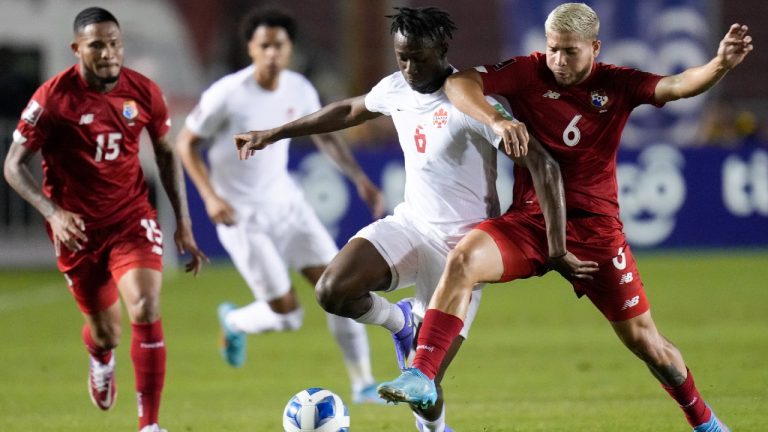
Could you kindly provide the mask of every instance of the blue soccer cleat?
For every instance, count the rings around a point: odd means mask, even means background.
[[[716,416],[713,410],[711,414],[710,420],[700,425],[696,426],[693,430],[693,432],[730,432],[730,429],[716,417]]]
[[[377,390],[378,384],[374,383],[361,389],[353,392],[352,402],[355,404],[386,404],[385,400],[379,397]]]
[[[246,336],[244,332],[231,329],[226,323],[225,317],[232,311],[236,309],[236,305],[226,302],[219,305],[217,312],[223,335],[223,339],[220,353],[227,363],[234,367],[239,367],[244,364],[246,357]]]
[[[398,332],[392,334],[399,367],[401,371],[406,369],[406,363],[413,347],[413,345],[415,334],[414,322],[412,312],[412,299],[404,299],[397,302],[396,304],[403,312],[405,319],[405,326]]]
[[[387,401],[396,403],[405,402],[422,409],[427,409],[435,404],[437,399],[437,393],[434,381],[430,379],[417,368],[406,368],[399,377],[393,381],[381,383],[378,388],[378,393],[381,398]]]

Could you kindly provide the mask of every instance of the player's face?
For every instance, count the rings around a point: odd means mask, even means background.
[[[257,69],[257,75],[259,82],[263,85],[271,85],[278,77],[281,71],[288,65],[292,51],[293,45],[285,29],[281,27],[274,27],[262,25],[258,27],[254,32],[252,37],[248,44],[248,51],[251,58]]]
[[[409,86],[414,90],[421,93],[431,93],[438,90],[442,85],[447,75],[446,71],[449,67],[445,56],[446,48],[440,44],[415,38],[409,38],[398,32],[394,37],[394,46],[396,58],[399,68]]]
[[[594,62],[599,52],[600,46],[600,40],[586,40],[576,33],[570,32],[565,33],[553,32],[548,32],[546,36],[547,44],[546,57],[548,66],[558,83],[563,86],[567,86],[579,84],[586,79],[591,71]]]
[[[121,31],[115,22],[102,22],[87,25],[78,32],[75,40],[72,44],[72,49],[78,58],[82,74],[87,82],[103,85],[111,84],[117,81],[123,64],[124,52]]]

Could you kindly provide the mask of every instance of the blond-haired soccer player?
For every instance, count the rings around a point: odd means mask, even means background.
[[[514,125],[484,104],[483,93],[508,97],[514,116],[523,122],[561,165],[568,213],[567,248],[580,257],[599,263],[599,271],[577,275],[562,267],[574,257],[546,248],[546,229],[529,173],[515,171],[514,204],[506,214],[479,225],[463,239],[450,257],[429,308],[418,341],[414,366],[394,381],[380,385],[380,394],[390,400],[429,405],[437,397],[432,381],[448,344],[461,328],[474,284],[481,282],[507,281],[541,275],[551,266],[569,280],[578,296],[586,295],[610,323],[621,341],[648,366],[651,372],[681,408],[695,432],[719,432],[728,430],[702,399],[679,350],[656,329],[633,254],[622,231],[617,197],[616,154],[624,125],[632,110],[643,103],[660,107],[667,102],[700,94],[715,85],[727,72],[737,66],[753,48],[745,26],[733,24],[721,42],[714,58],[708,63],[671,76],[661,76],[632,69],[596,62],[601,47],[598,17],[590,7],[581,3],[565,3],[554,9],[545,21],[546,52],[513,58],[499,64],[479,67],[448,77],[445,93],[460,110],[501,132]]]

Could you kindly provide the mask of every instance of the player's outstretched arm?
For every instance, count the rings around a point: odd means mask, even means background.
[[[479,121],[492,127],[495,133],[502,137],[506,153],[513,157],[522,157],[528,152],[528,135],[527,130],[523,124],[516,120],[509,120],[489,105],[484,96],[481,75],[475,69],[469,69],[452,75],[448,77],[444,85],[444,90],[450,101],[461,111]]]
[[[383,194],[374,184],[367,175],[360,167],[345,141],[336,133],[312,135],[313,140],[320,150],[331,158],[341,170],[355,185],[359,196],[366,203],[370,210],[373,217],[377,219],[383,216],[385,210]]]
[[[748,29],[747,25],[733,24],[720,42],[716,56],[706,64],[688,69],[678,74],[662,78],[658,83],[655,90],[655,99],[657,103],[662,103],[698,95],[714,86],[726,73],[740,64],[749,53],[754,49],[751,36],[747,34]]]
[[[592,279],[591,274],[598,270],[598,263],[590,261],[582,261],[566,250],[566,208],[564,187],[559,165],[537,140],[531,136],[528,154],[522,158],[513,158],[516,163],[527,167],[531,174],[535,190],[546,224],[549,255],[549,267],[557,271],[567,279]]]
[[[4,175],[7,181],[19,195],[39,211],[51,227],[55,249],[57,256],[61,244],[73,251],[82,250],[82,244],[88,240],[85,231],[85,225],[81,216],[63,209],[45,196],[40,185],[35,179],[28,167],[29,162],[37,152],[29,149],[23,145],[24,141],[15,136],[4,163]]]
[[[313,113],[278,127],[265,131],[252,131],[235,135],[234,141],[241,160],[247,159],[257,151],[273,143],[282,139],[337,131],[343,129],[360,124],[366,121],[377,117],[382,114],[369,111],[365,106],[365,96],[359,96],[332,103]]]
[[[185,184],[183,178],[181,165],[166,137],[165,136],[152,139],[157,164],[161,181],[174,211],[176,219],[176,231],[174,237],[177,248],[182,255],[189,251],[191,258],[185,266],[185,270],[197,275],[205,262],[209,262],[207,256],[198,248],[192,232],[192,225],[188,209]]]

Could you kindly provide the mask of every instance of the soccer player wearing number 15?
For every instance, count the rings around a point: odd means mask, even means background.
[[[111,409],[116,397],[114,348],[118,345],[121,331],[121,309],[119,297],[123,299],[131,324],[131,350],[139,411],[139,429],[143,432],[159,432],[158,415],[165,374],[166,354],[159,305],[162,275],[163,235],[156,221],[156,211],[151,205],[139,158],[139,136],[144,128],[149,132],[163,185],[176,215],[175,243],[179,251],[192,254],[186,270],[197,274],[206,258],[198,249],[192,233],[180,166],[166,138],[170,125],[166,104],[157,85],[139,73],[123,67],[123,48],[120,27],[115,17],[104,9],[92,7],[79,12],[74,22],[75,39],[71,47],[79,62],[44,83],[33,95],[18,124],[4,167],[4,174],[10,185],[45,217],[49,235],[53,241],[59,270],[63,272],[85,321],[82,337],[90,358],[89,392],[94,405],[103,410]],[[41,152],[44,176],[42,188],[32,176],[27,165],[37,152]]]

